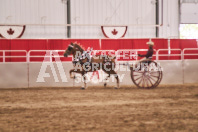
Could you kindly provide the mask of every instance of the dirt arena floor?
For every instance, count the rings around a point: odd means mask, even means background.
[[[41,88],[19,89],[0,89],[0,131],[60,131],[77,132],[83,131],[87,132],[92,131],[92,132],[101,131],[117,132],[148,131],[191,131],[189,132],[198,131],[198,85],[180,85],[175,86],[162,86],[155,89],[139,89],[135,87],[115,89],[111,88],[90,88],[86,90],[81,90],[78,88]]]

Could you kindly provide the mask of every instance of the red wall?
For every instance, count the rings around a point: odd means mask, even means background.
[[[89,47],[93,47],[94,50],[110,50],[129,49],[146,49],[149,47],[145,44],[150,40],[148,39],[102,39],[101,42],[101,47],[100,44],[100,40],[98,39],[16,39],[10,40],[4,39],[0,39],[0,50],[27,50],[25,51],[34,50],[65,50],[70,43],[76,41],[82,45],[83,45],[86,50]],[[195,39],[188,40],[180,39],[171,39],[170,41],[170,45],[171,49],[179,49],[183,50],[185,48],[198,48],[197,43]],[[153,40],[155,44],[154,48],[155,50],[162,49],[167,49],[168,47],[168,40],[166,39],[151,39]],[[176,59],[182,59],[179,57],[160,57],[159,59],[163,60]],[[8,61],[25,61],[25,59],[20,58],[15,58],[9,59],[9,58],[5,60]],[[198,59],[198,56],[186,56],[185,59]],[[20,53],[8,53],[5,55],[23,55]],[[185,53],[198,53],[198,51],[189,51]],[[175,54],[179,53],[179,51],[173,51],[170,53]],[[159,53],[162,54],[167,54],[167,51],[163,51]],[[33,60],[39,60],[38,58],[30,59]],[[60,58],[63,60],[68,60],[65,58]],[[2,53],[0,53],[0,56],[2,56]],[[0,61],[2,61],[2,58],[0,58]],[[140,53],[144,53],[146,52],[142,52]],[[39,53],[42,54],[44,53]]]

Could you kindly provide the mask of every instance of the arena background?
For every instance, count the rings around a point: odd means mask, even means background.
[[[197,103],[198,92],[197,87],[198,80],[197,76],[198,70],[198,37],[191,39],[181,39],[181,24],[198,24],[198,7],[197,0],[0,0],[0,75],[0,100],[1,104],[0,113],[0,130],[5,131],[97,131],[197,131],[198,122]],[[79,90],[83,83],[75,83],[75,80],[69,78],[69,70],[73,68],[72,62],[72,57],[64,58],[63,54],[65,50],[71,42],[78,42],[86,49],[92,46],[94,51],[113,51],[116,56],[118,52],[127,51],[134,51],[138,54],[145,54],[148,48],[146,44],[150,39],[155,43],[153,60],[159,63],[163,69],[163,78],[159,86],[155,89],[148,90],[135,88],[130,76],[130,71],[118,71],[118,74],[125,74],[124,79],[120,84],[121,88],[117,91],[111,87],[115,87],[115,83],[111,77],[107,88],[103,88],[103,83],[89,82],[88,89],[84,91]],[[117,39],[111,38],[107,38],[103,32],[102,27],[112,27],[119,32],[119,27],[127,27],[125,36]],[[56,75],[59,80],[56,80],[52,71],[51,67],[47,66],[46,73],[49,73],[49,77],[45,77],[44,83],[37,81],[46,53],[49,55],[47,62],[54,66]],[[54,53],[58,53],[65,71],[59,71]],[[135,62],[137,59],[123,59],[124,55],[121,58],[116,60],[117,67],[126,62]],[[67,81],[65,82],[61,73],[66,73]],[[100,76],[105,73],[100,72],[96,73]],[[188,36],[195,36],[191,34]]]

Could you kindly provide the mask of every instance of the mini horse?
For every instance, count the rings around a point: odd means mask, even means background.
[[[97,55],[92,57],[91,60],[88,60],[88,57],[84,58],[83,59],[81,55],[85,52],[81,45],[76,43],[71,43],[65,51],[64,56],[65,57],[67,57],[72,54],[74,59],[73,63],[74,62],[75,62],[74,64],[75,68],[77,65],[77,68],[73,69],[70,70],[70,77],[73,78],[72,73],[74,72],[79,73],[83,76],[84,82],[84,87],[80,88],[83,89],[87,88],[86,87],[86,78],[85,74],[88,72],[93,72],[102,69],[105,73],[109,74],[108,75],[105,79],[104,87],[105,86],[106,88],[106,81],[110,76],[110,75],[114,75],[117,81],[117,87],[114,88],[119,88],[119,79],[117,74],[114,69],[115,69],[115,61],[116,57],[115,56],[105,55]],[[77,60],[79,61],[76,61]],[[90,62],[92,63],[89,63]]]

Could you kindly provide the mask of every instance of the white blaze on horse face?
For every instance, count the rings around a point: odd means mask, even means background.
[[[55,82],[59,82],[59,80],[54,66],[53,63],[48,61],[49,56],[50,56],[54,55],[55,57],[55,59],[57,66],[62,82],[68,82],[67,79],[67,78],[62,65],[58,52],[53,52],[53,53],[49,51],[47,51],[43,62],[36,82],[45,82],[44,78],[46,77],[50,77],[50,74],[45,72],[47,71],[46,70],[49,65],[52,72]]]

